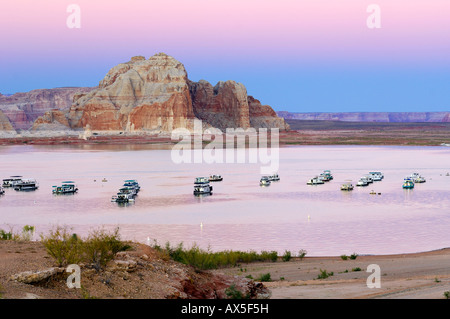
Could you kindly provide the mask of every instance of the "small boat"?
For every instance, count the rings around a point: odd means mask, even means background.
[[[317,176],[307,181],[307,185],[315,185],[324,184],[324,181],[320,178]]]
[[[409,178],[405,178],[404,182],[402,186],[405,189],[410,189],[414,188],[415,185],[414,184],[413,180],[412,180]]]
[[[53,186],[52,194],[73,194],[77,192],[78,190],[74,182],[70,181],[66,181],[61,183],[63,184],[60,186]]]
[[[123,186],[126,187],[130,187],[134,189],[135,189],[135,190],[137,194],[140,190],[140,186],[138,182],[136,181],[138,180],[125,180]]]
[[[3,181],[2,186],[6,188],[9,187],[13,187],[18,183],[22,181],[22,176],[11,176],[11,177],[7,179],[3,179]]]
[[[373,190],[368,194],[374,195],[378,194]]]
[[[422,183],[426,182],[426,179],[423,177],[418,173],[412,173],[410,177],[409,178],[415,183]]]
[[[369,174],[373,181],[381,181],[384,177],[384,175],[380,172],[369,172]]]
[[[19,191],[33,191],[37,189],[38,189],[38,183],[33,179],[22,179],[21,181],[15,184],[14,185],[14,190]]]
[[[271,182],[269,176],[262,176],[260,180],[260,186],[270,186]]]
[[[280,179],[279,175],[276,173],[275,174],[268,176],[270,182],[271,181],[279,181]]]
[[[201,178],[196,178],[196,182],[194,184],[194,189],[193,194],[196,195],[212,194],[213,187],[210,184],[209,186],[209,181],[207,178],[199,177]]]
[[[125,203],[134,202],[134,200],[135,200],[133,195],[128,193],[123,193],[119,192],[117,195],[113,196],[111,201],[114,202],[121,203]]]
[[[326,181],[330,181],[333,180],[333,177],[330,170],[324,170],[322,174],[320,175],[325,176],[326,180]]]
[[[215,182],[222,181],[223,179],[221,175],[212,175],[209,177],[209,181],[211,182]]]
[[[348,181],[344,183],[343,183],[340,188],[343,191],[350,191],[354,189],[354,188],[353,184],[349,181]]]
[[[209,184],[210,180],[209,182],[209,178],[205,177],[197,177],[194,182],[194,184]]]
[[[442,143],[439,145],[443,146],[450,147],[450,143]]]
[[[6,192],[5,191],[1,185],[0,187],[0,195],[2,195]]]
[[[368,186],[368,184],[369,184],[367,179],[365,177],[361,177],[359,181],[357,182],[356,186]]]

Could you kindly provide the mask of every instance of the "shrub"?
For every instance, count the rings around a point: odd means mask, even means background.
[[[118,252],[126,250],[131,247],[120,240],[119,229],[120,228],[116,228],[112,233],[109,233],[103,229],[93,230],[82,244],[82,248],[84,260],[94,266],[94,268],[98,270],[105,266],[109,261],[113,259]]]
[[[340,256],[342,260],[347,260],[348,258],[348,256],[346,255],[342,255]]]
[[[230,298],[228,299],[249,299],[250,296],[248,294],[244,296],[242,292],[238,290],[234,284],[233,284],[225,290],[225,294]]]
[[[354,253],[351,255],[350,254],[350,259],[355,260],[358,256],[358,254]]]
[[[357,268],[353,268],[352,271],[355,272],[361,271],[361,268],[359,267],[355,267]]]
[[[292,256],[291,257],[291,252],[287,250],[285,250],[285,252],[282,257],[282,259],[285,263],[286,262],[290,260]]]
[[[265,273],[267,274],[261,274],[260,277],[257,278],[257,281],[264,282],[268,282],[272,281],[271,278],[271,274],[269,273]]]
[[[54,230],[50,230],[49,235],[45,236],[41,234],[41,240],[45,247],[49,255],[54,258],[59,267],[78,263],[82,260],[82,241],[75,235],[70,234],[66,227],[57,226]]]
[[[444,294],[443,294],[446,299],[449,299],[450,297],[450,291],[445,291]]]
[[[307,252],[306,250],[302,249],[301,249],[298,254],[298,256],[300,259],[301,260],[306,256]]]
[[[325,279],[329,277],[334,275],[334,273],[332,272],[329,273],[325,270],[320,269],[320,273],[317,278],[318,279]]]

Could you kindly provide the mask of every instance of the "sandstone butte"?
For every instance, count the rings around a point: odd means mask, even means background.
[[[0,114],[0,131],[10,128],[35,131],[84,131],[133,132],[168,133],[177,128],[193,129],[195,119],[201,119],[205,127],[214,127],[224,130],[228,128],[278,128],[282,131],[290,129],[283,119],[278,117],[270,106],[262,105],[260,101],[248,95],[244,85],[230,80],[218,83],[214,86],[203,80],[196,82],[190,81],[182,63],[162,52],[147,58],[140,56],[133,57],[129,62],[119,64],[111,69],[95,88],[65,88],[45,90],[37,90],[26,93],[18,93],[8,97],[0,96],[0,109],[5,115]]]

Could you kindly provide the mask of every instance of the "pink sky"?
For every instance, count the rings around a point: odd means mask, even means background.
[[[316,0],[312,1],[290,0],[269,1],[265,0],[131,0],[127,1],[107,0],[20,0],[3,3],[0,13],[0,35],[4,44],[9,44],[1,55],[12,56],[26,52],[47,55],[52,51],[67,55],[90,51],[94,55],[103,55],[111,50],[149,55],[154,53],[144,51],[151,44],[156,44],[163,51],[184,51],[189,55],[208,54],[257,55],[261,58],[282,52],[283,59],[300,55],[306,58],[339,58],[355,60],[380,54],[387,59],[395,59],[407,52],[410,59],[444,59],[449,47],[450,23],[450,1],[400,0]],[[367,6],[373,2],[381,7],[382,28],[377,30],[367,29]],[[81,30],[70,29],[66,27],[67,6],[73,3],[81,7]]]

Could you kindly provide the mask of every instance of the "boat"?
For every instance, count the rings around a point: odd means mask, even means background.
[[[324,181],[320,178],[317,176],[307,181],[307,185],[315,185],[324,184]]]
[[[412,173],[410,177],[414,183],[422,183],[426,182],[426,179],[418,173]]]
[[[73,194],[77,192],[78,190],[78,189],[73,181],[66,181],[61,183],[63,184],[60,186],[53,186],[52,194]]]
[[[404,182],[402,186],[405,189],[413,189],[415,185],[414,184],[413,180],[409,178],[405,178],[404,181]]]
[[[364,177],[362,177],[356,184],[356,186],[368,186],[369,183],[368,182],[366,178]]]
[[[197,177],[195,180],[194,185],[194,189],[193,194],[196,195],[212,194],[213,187],[209,184],[209,178],[203,177]]]
[[[223,179],[221,175],[212,175],[209,177],[209,181],[211,182],[215,182],[222,181]]]
[[[13,187],[18,183],[22,181],[22,176],[11,176],[11,177],[7,179],[3,179],[3,181],[2,186],[6,188],[11,187]]]
[[[369,174],[373,181],[381,181],[384,177],[384,175],[380,172],[369,172]]]
[[[450,143],[442,143],[439,145],[443,146],[450,147]]]
[[[129,193],[123,193],[119,192],[117,195],[113,196],[111,201],[114,202],[121,203],[125,203],[134,202],[134,195],[133,195]]]
[[[350,182],[352,181],[348,181],[344,183],[343,183],[340,188],[343,191],[350,191],[354,189],[354,187],[352,183]]]
[[[33,179],[22,179],[21,181],[15,184],[14,185],[14,190],[19,191],[33,191],[37,189],[38,189],[38,183]]]
[[[330,170],[324,170],[322,174],[321,175],[325,176],[327,180],[328,181],[333,180],[333,177]]]
[[[123,186],[124,187],[130,187],[134,189],[135,189],[135,190],[137,194],[140,190],[140,186],[137,180],[125,180]]]
[[[1,185],[0,187],[0,195],[2,195],[6,192],[5,191]]]
[[[270,180],[269,176],[262,176],[260,180],[260,186],[269,186],[271,184],[271,180]]]
[[[210,180],[209,182],[209,178],[205,177],[197,177],[194,182],[194,184],[209,184]]]
[[[270,179],[268,180],[273,181],[279,181],[280,179],[279,175],[276,173],[267,177]]]

